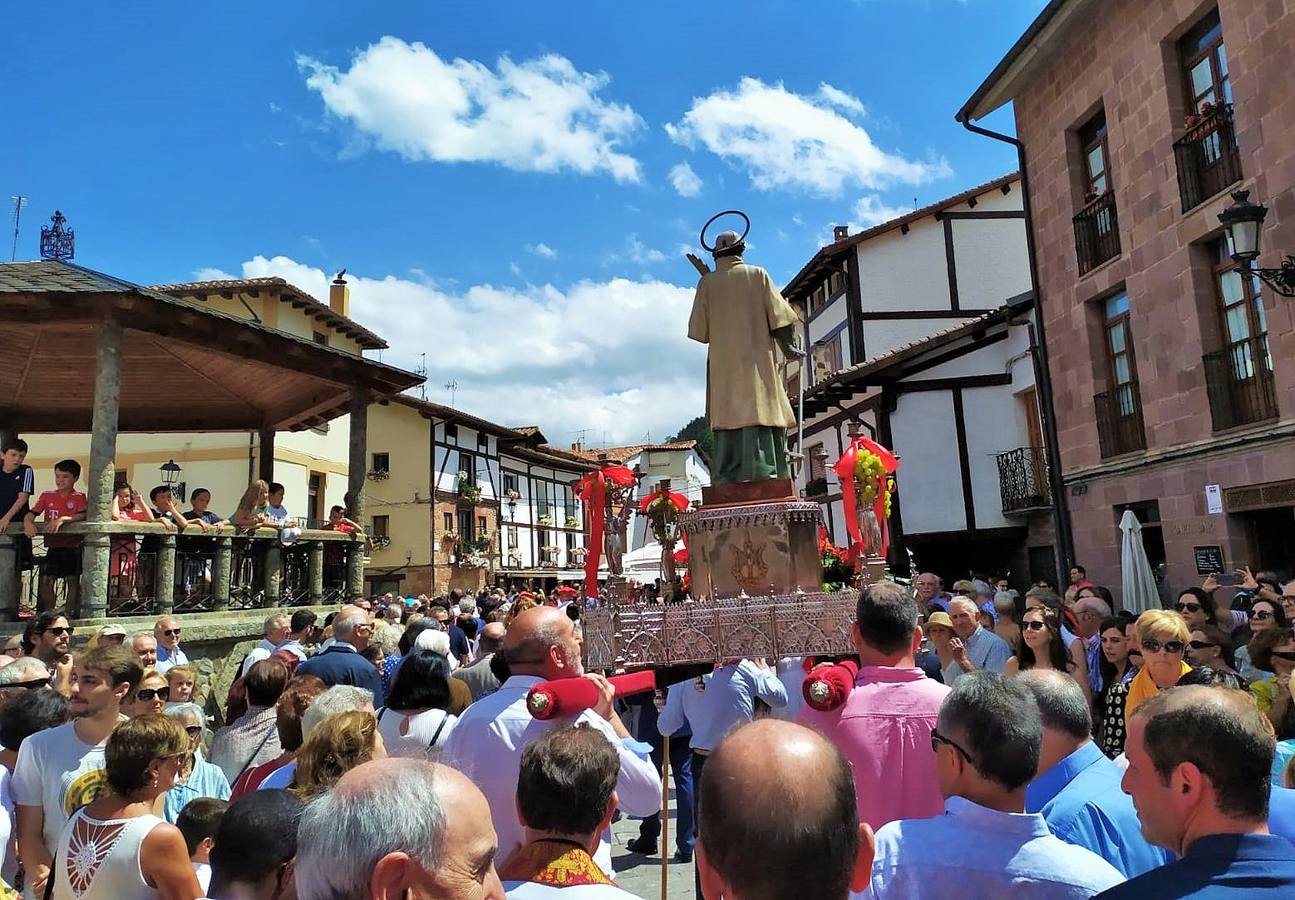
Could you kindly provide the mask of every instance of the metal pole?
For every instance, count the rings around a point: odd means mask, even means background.
[[[660,818],[661,824],[661,900],[667,900],[669,849],[669,785],[670,763],[670,735],[663,735],[662,805]]]

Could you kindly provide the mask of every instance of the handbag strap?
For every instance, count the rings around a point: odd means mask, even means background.
[[[445,726],[449,718],[449,714],[443,711],[443,717],[428,744],[428,749],[432,749],[435,748],[437,741]]]

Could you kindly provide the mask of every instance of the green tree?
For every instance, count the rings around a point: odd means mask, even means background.
[[[668,439],[668,442],[678,442],[690,440],[696,440],[698,453],[707,466],[711,465],[715,445],[714,436],[708,421],[705,416],[697,416],[683,427],[678,433]]]

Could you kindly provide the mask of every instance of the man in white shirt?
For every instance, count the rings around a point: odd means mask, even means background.
[[[168,616],[159,619],[155,625],[153,635],[157,644],[157,657],[156,670],[163,675],[170,668],[176,665],[187,665],[191,661],[180,647],[181,627],[177,619]]]
[[[288,614],[283,612],[274,612],[265,621],[262,640],[250,651],[244,661],[240,671],[240,676],[246,676],[251,667],[261,660],[268,659],[281,644],[288,640],[290,629],[290,618]]]
[[[108,737],[121,719],[120,706],[134,692],[144,673],[136,654],[124,647],[110,646],[87,651],[76,660],[69,711],[74,721],[29,736],[20,747],[12,782],[19,853],[24,862],[32,897],[42,896],[61,829],[74,810],[108,792],[103,751]]]
[[[582,900],[640,900],[617,886],[591,859],[618,806],[615,790],[620,765],[615,748],[596,731],[583,725],[569,725],[549,732],[527,747],[522,756],[516,793],[516,812],[523,825],[525,843],[497,866],[508,900],[562,900],[567,897]]]
[[[601,675],[583,673],[580,639],[569,616],[551,607],[537,607],[520,614],[508,628],[502,652],[512,674],[496,692],[474,703],[461,715],[443,750],[442,761],[460,770],[480,788],[488,802],[498,838],[501,858],[506,858],[522,843],[523,833],[516,814],[515,795],[521,758],[526,747],[548,732],[573,721],[572,717],[543,720],[533,718],[525,705],[529,690],[543,682],[584,676],[595,681],[601,689],[599,704],[573,718],[603,733],[617,751],[619,762],[617,791],[623,811],[643,817],[659,810],[662,788],[659,773],[649,760],[650,746],[635,742],[612,708],[613,688]],[[605,873],[612,878],[610,833],[604,831],[594,858]]]

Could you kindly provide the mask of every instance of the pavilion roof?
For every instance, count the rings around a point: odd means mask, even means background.
[[[62,261],[0,263],[0,414],[19,431],[80,432],[91,430],[97,329],[103,322],[116,321],[124,327],[119,414],[120,431],[191,431],[298,430],[319,425],[348,411],[352,387],[363,388],[374,401],[418,385],[423,379],[415,374],[218,311],[201,304]]]

